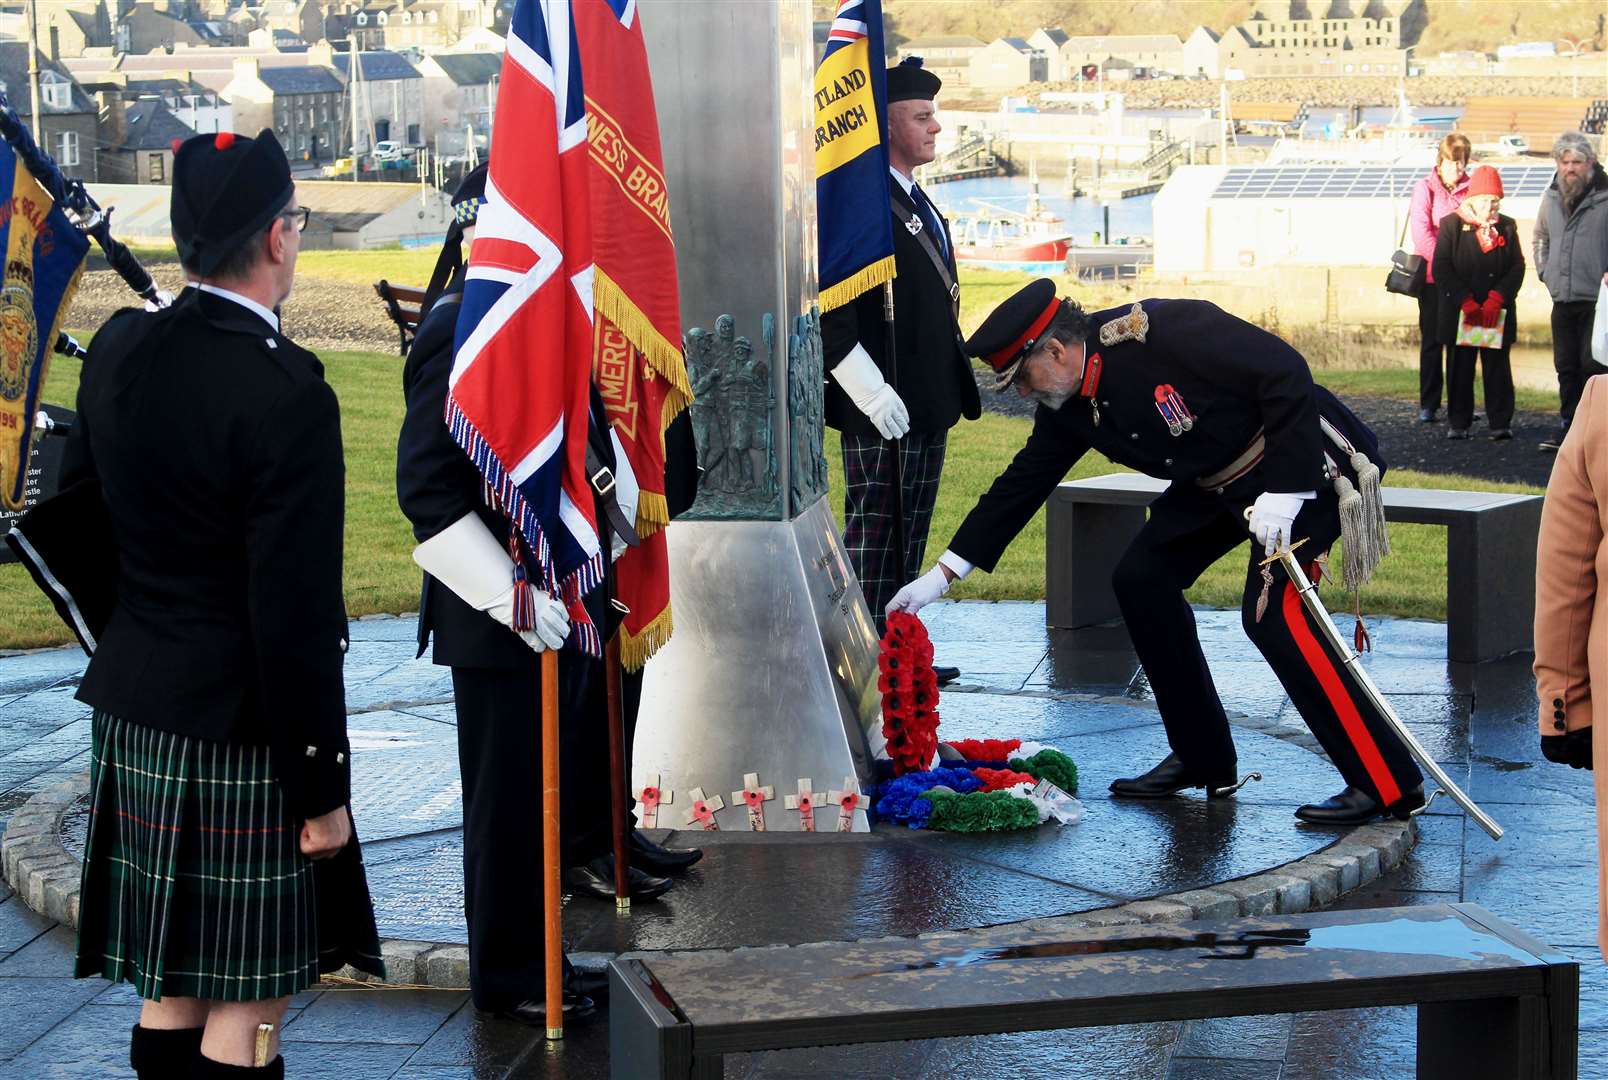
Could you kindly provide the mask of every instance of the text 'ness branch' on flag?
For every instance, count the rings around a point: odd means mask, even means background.
[[[880,0],[840,0],[814,84],[815,154],[819,232],[819,301],[822,312],[837,307],[894,278],[892,219],[889,209],[887,149],[883,135],[886,129],[886,68]]]

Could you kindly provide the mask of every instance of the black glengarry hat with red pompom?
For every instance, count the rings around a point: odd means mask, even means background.
[[[210,274],[228,253],[266,227],[289,204],[294,190],[288,160],[271,130],[263,129],[255,139],[229,132],[196,136],[182,142],[175,151],[170,216],[172,232],[183,265],[202,276]]]

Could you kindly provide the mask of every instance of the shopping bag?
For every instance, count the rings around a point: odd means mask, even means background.
[[[1468,313],[1461,314],[1455,341],[1455,345],[1488,349],[1501,349],[1503,340],[1505,323],[1508,313],[1505,309],[1500,311],[1494,328],[1470,323]]]

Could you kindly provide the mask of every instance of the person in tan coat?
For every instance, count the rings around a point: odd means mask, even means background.
[[[1593,723],[1598,706],[1608,713],[1608,691],[1593,699],[1592,682],[1608,688],[1608,589],[1598,590],[1598,580],[1608,578],[1608,545],[1603,544],[1608,527],[1608,377],[1598,376],[1587,380],[1572,423],[1562,441],[1546,491],[1538,542],[1534,673],[1536,678],[1542,753],[1548,760],[1576,768],[1592,769],[1596,728],[1608,729],[1608,716],[1602,725]],[[1608,955],[1608,874],[1599,858],[1599,946]],[[1608,777],[1595,780],[1599,849],[1608,837],[1608,794],[1603,790]]]

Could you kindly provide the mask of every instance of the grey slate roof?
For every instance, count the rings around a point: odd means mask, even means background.
[[[500,74],[502,66],[502,55],[494,52],[475,52],[458,54],[444,53],[433,54],[432,58],[456,85],[484,85]]]
[[[184,140],[197,133],[170,111],[159,99],[146,99],[129,105],[126,110],[127,136],[120,149],[131,150],[167,150],[175,139]]]
[[[283,67],[264,67],[259,69],[258,78],[273,91],[276,96],[291,94],[342,93],[345,89],[330,69],[320,66],[287,66]]]
[[[31,116],[31,106],[28,88],[28,44],[20,41],[0,41],[0,82],[14,110],[21,116]],[[74,80],[71,87],[71,107],[67,109],[53,109],[45,107],[46,114],[97,113],[95,104],[78,83]],[[41,52],[39,62],[41,72],[49,70],[71,81],[72,77],[64,68],[48,59]]]
[[[359,69],[362,80],[385,80],[423,78],[416,68],[401,54],[393,51],[365,51],[360,54]],[[349,72],[351,53],[336,53],[333,57],[334,66],[344,78]]]

